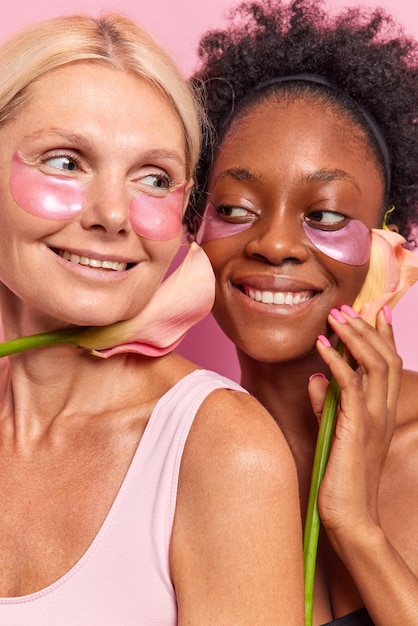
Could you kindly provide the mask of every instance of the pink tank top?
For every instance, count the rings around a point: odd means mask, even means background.
[[[79,562],[59,580],[39,592],[15,598],[0,598],[0,625],[5,626],[168,626],[177,624],[176,598],[169,572],[169,546],[175,509],[179,468],[186,439],[198,408],[210,392],[220,387],[244,391],[239,385],[217,374],[204,370],[195,370],[181,380],[161,398],[155,407],[118,494],[99,532]]]

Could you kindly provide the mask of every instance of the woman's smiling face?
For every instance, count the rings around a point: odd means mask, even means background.
[[[1,149],[0,161],[1,233],[0,279],[8,289],[7,301],[12,302],[15,295],[22,304],[65,322],[83,325],[100,325],[131,317],[143,308],[162,279],[180,243],[182,215],[189,184],[186,180],[185,144],[181,125],[167,100],[155,89],[134,75],[97,63],[82,62],[67,65],[47,73],[29,87],[27,103],[19,115],[0,129]]]
[[[364,132],[344,113],[312,99],[283,102],[270,99],[254,106],[233,123],[218,151],[209,182],[205,225],[201,226],[199,236],[215,270],[217,281],[215,316],[222,328],[240,350],[261,361],[285,361],[311,353],[318,334],[327,332],[326,318],[331,308],[352,303],[364,280],[368,269],[369,229],[381,226],[384,186],[381,173]]]

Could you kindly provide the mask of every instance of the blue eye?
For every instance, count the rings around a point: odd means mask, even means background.
[[[164,190],[169,190],[171,182],[168,176],[161,174],[149,174],[140,179],[140,182],[151,187],[155,189]]]
[[[55,156],[57,157],[52,157],[45,160],[46,164],[53,168],[68,171],[74,171],[78,170],[78,165],[76,161],[70,157],[66,156]]]

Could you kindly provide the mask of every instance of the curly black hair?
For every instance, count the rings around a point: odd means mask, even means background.
[[[391,183],[386,200],[388,204],[397,207],[390,218],[410,244],[415,244],[410,238],[414,227],[418,222],[418,42],[405,34],[401,27],[382,9],[349,8],[334,16],[325,12],[321,0],[295,0],[288,5],[281,0],[261,0],[241,3],[231,11],[228,24],[224,29],[210,31],[202,37],[199,48],[200,68],[190,81],[199,93],[212,131],[207,133],[196,175],[196,191],[185,218],[186,225],[192,230],[193,218],[199,210],[205,194],[205,188],[214,153],[230,123],[239,111],[266,96],[257,88],[260,83],[282,76],[311,73],[324,77],[335,86],[335,93],[327,97],[348,110],[352,116],[356,117],[370,137],[370,130],[348,103],[355,102],[375,120],[386,142],[389,151],[391,172]],[[318,93],[318,85],[306,85],[303,89]]]

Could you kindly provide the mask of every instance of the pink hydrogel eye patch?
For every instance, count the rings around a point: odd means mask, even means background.
[[[40,218],[55,220],[63,220],[68,219],[81,212],[86,204],[86,193],[76,181],[65,176],[55,175],[46,175],[26,165],[17,152],[12,156],[10,175],[10,191],[17,204],[29,213]]]
[[[196,234],[196,242],[199,244],[204,244],[206,242],[231,236],[248,229],[254,224],[250,221],[239,223],[233,223],[225,221],[219,214],[211,203],[206,206],[202,220],[202,221]]]
[[[136,233],[146,238],[153,240],[166,241],[174,238],[178,236],[182,227],[182,220],[185,183],[185,182],[174,191],[163,197],[158,197],[145,194],[140,194],[130,199],[129,207],[129,215],[131,224]]]
[[[332,231],[327,231],[312,227],[304,221],[303,226],[305,233],[311,242],[320,252],[333,259],[346,264],[353,265],[362,265],[370,259],[371,245],[371,232],[364,223],[358,220],[350,220],[345,226],[338,230]]]
[[[351,265],[362,265],[370,259],[371,241],[371,233],[365,224],[359,220],[350,220],[343,228],[333,231],[327,231],[316,228],[303,221],[303,229],[308,238],[319,251],[333,259]],[[196,235],[196,242],[200,244],[234,235],[248,229],[253,225],[253,221],[238,223],[227,222],[221,217],[212,204],[208,202],[202,220]]]

